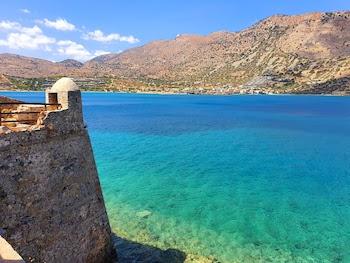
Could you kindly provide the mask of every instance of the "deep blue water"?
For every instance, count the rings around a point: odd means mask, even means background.
[[[92,142],[111,225],[115,232],[127,238],[164,248],[176,248],[189,253],[205,256],[212,256],[223,262],[350,262],[350,97],[300,96],[192,96],[83,93],[84,113]],[[42,93],[1,93],[28,101],[42,101],[44,97]]]

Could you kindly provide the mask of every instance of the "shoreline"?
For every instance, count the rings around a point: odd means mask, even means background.
[[[211,94],[205,94],[197,93],[199,94],[189,93],[173,93],[163,92],[165,93],[159,92],[134,92],[112,91],[101,91],[89,90],[80,91],[83,93],[101,93],[106,94],[104,93],[123,94],[127,94],[154,95],[165,95],[198,96],[317,96],[338,97],[350,97],[350,93],[349,95],[345,94],[344,95],[338,94],[319,94],[307,93],[303,94],[299,93],[289,93],[275,94],[271,93],[267,94],[252,94],[248,93],[244,94],[219,94],[215,93]],[[40,91],[36,90],[0,90],[0,94],[2,92],[9,93],[7,92],[32,93],[41,93],[45,92],[44,90]]]
[[[125,237],[119,235],[112,230],[112,243],[118,254],[118,259],[122,262],[127,262],[131,260],[136,260],[140,258],[146,258],[154,262],[176,262],[191,263],[195,262],[202,263],[215,263],[219,262],[216,258],[187,253],[187,252],[174,248],[168,248],[164,249],[153,245],[147,244],[147,242],[141,242],[134,240],[129,239]]]

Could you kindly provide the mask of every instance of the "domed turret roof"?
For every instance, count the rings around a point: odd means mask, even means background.
[[[63,92],[74,91],[78,91],[79,89],[79,88],[72,79],[67,77],[63,77],[57,81],[56,82],[49,90],[51,92]]]

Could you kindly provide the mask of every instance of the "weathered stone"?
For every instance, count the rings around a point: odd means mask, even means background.
[[[4,126],[0,126],[0,135],[2,133],[7,134],[5,133],[10,133],[11,131],[8,127]]]
[[[66,94],[68,109],[49,112],[43,120],[43,127],[32,131],[13,132],[0,136],[0,228],[4,230],[3,236],[27,262],[107,262],[112,260],[114,252],[111,240],[111,232],[100,186],[93,154],[88,134],[84,126],[81,107],[80,90],[73,90]]]

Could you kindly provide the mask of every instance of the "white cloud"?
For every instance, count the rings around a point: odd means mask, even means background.
[[[73,41],[69,40],[61,40],[63,41],[58,41],[57,44],[59,46],[58,51],[61,55],[65,55],[71,57],[75,59],[84,61],[89,59],[93,57],[91,53],[82,45]]]
[[[94,56],[99,56],[109,54],[112,52],[101,50],[96,50],[94,54]]]
[[[18,30],[22,27],[19,23],[10,21],[0,21],[0,29],[3,30],[7,30],[9,31],[14,30]]]
[[[22,9],[20,9],[21,12],[27,14],[31,13],[29,12],[31,11],[25,8]]]
[[[100,49],[95,50],[94,52],[90,51],[84,46],[81,44],[71,40],[57,40],[53,37],[48,36],[44,33],[39,25],[35,25],[31,27],[25,26],[18,22],[4,20],[0,22],[0,32],[6,36],[1,39],[0,37],[0,46],[6,47],[10,49],[20,49],[41,50],[56,53],[56,55],[72,58],[82,61],[85,61],[97,56],[105,55],[111,53],[111,52]],[[123,41],[130,43],[135,43],[139,41],[138,39],[132,36],[122,36],[118,34],[114,34],[104,35],[102,31],[98,30],[89,33],[86,37],[100,42]],[[47,26],[49,22],[56,22],[59,20],[51,21],[44,19],[36,22]],[[60,28],[60,30],[67,30],[69,28],[59,23],[54,25],[56,29]],[[121,53],[121,50],[114,53]],[[72,25],[74,29],[76,27]]]
[[[139,41],[140,40],[131,35],[129,36],[123,36],[117,33],[113,33],[106,35],[100,30],[94,30],[96,31],[89,32],[83,36],[84,39],[89,40],[94,40],[100,42],[109,42],[116,41],[123,42],[127,42],[131,44],[138,43]]]
[[[21,49],[19,48],[28,49],[43,49],[47,51],[51,51],[50,45],[55,43],[56,41],[55,39],[47,36],[43,34],[42,30],[37,26],[29,27],[25,27],[20,24],[16,22],[6,21],[0,21],[0,29],[10,32],[5,39],[0,39],[0,46],[5,46],[11,49]]]
[[[6,40],[0,40],[0,46],[6,46],[12,49],[38,49],[42,48],[47,51],[50,51],[51,49],[49,45],[55,43],[55,39],[53,38],[48,37],[42,34],[30,35],[31,34],[19,33],[10,33],[7,38]]]
[[[70,23],[66,20],[61,18],[54,20],[49,20],[45,18],[42,22],[41,20],[37,21],[38,22],[46,26],[46,27],[53,28],[60,31],[73,31],[76,29],[75,25]]]

